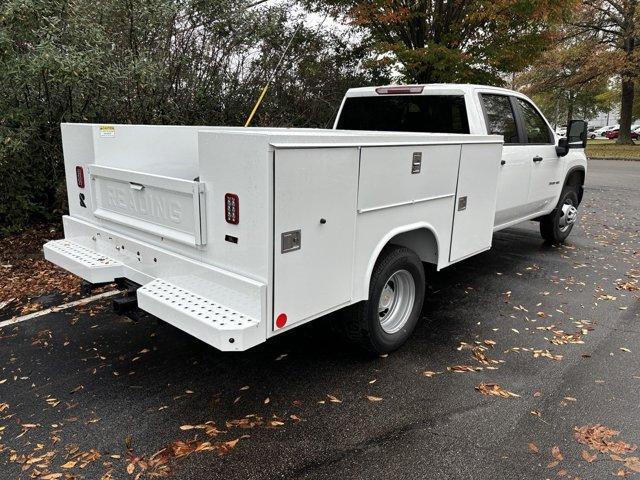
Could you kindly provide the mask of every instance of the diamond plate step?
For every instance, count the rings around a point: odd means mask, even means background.
[[[157,279],[137,289],[138,306],[144,310],[200,339],[221,350],[229,351],[244,350],[264,341],[265,332],[259,320],[236,311],[224,305],[224,299],[209,299],[161,279]]]
[[[122,276],[122,264],[118,261],[90,249],[72,241],[64,239],[47,242],[43,247],[45,259],[67,270],[92,283],[100,283],[113,281],[116,278]]]

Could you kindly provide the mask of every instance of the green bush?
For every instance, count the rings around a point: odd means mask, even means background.
[[[83,0],[5,0],[0,5],[0,109],[0,233],[15,231],[32,222],[59,218],[65,209],[64,177],[59,124],[63,122],[170,124],[242,125],[266,79],[273,70],[284,46],[301,20],[291,18],[282,5],[247,8],[251,2],[244,0],[219,0],[215,2],[180,0],[134,0],[127,2],[99,2]],[[303,27],[298,33],[254,125],[329,127],[345,89],[372,81],[357,68],[363,53],[332,33],[319,33],[316,27]]]

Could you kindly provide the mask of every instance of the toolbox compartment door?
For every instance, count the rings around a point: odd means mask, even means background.
[[[204,183],[96,165],[90,165],[89,172],[93,211],[94,216],[107,222],[111,222],[156,235],[160,237],[193,246],[206,244],[205,231],[205,192]]]
[[[353,262],[358,175],[358,148],[282,148],[275,151],[274,170],[274,322],[281,313],[287,314],[287,327],[350,301],[352,290]]]
[[[488,144],[463,144],[460,155],[458,177],[455,200],[449,260],[451,263],[459,261],[490,248],[492,243],[494,219],[496,203],[498,174],[500,165],[502,145],[498,143]],[[523,188],[514,184],[513,188]]]

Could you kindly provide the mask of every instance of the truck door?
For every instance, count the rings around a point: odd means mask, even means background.
[[[502,163],[499,170],[496,208],[494,224],[498,227],[526,216],[532,163],[525,151],[525,146],[517,125],[514,107],[509,96],[505,95],[489,93],[480,93],[480,99],[488,134],[502,135],[504,139],[504,144],[502,152]]]
[[[532,104],[524,99],[515,97],[516,104],[520,115],[527,139],[527,145],[526,149],[531,163],[531,173],[528,198],[529,208],[532,214],[553,208],[564,182],[562,175],[564,170],[562,160],[557,154],[555,148],[555,139],[548,125],[542,116]]]
[[[274,167],[274,295],[273,301],[274,329],[288,326],[348,302],[351,298],[352,286],[359,153],[357,148],[279,148],[275,150]]]

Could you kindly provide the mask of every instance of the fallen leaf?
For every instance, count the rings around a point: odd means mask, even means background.
[[[366,397],[369,401],[374,402],[378,402],[383,400],[383,398],[374,396],[367,395]]]
[[[594,453],[592,454],[585,450],[582,450],[581,453],[582,458],[589,463],[591,463],[597,459],[597,453]]]
[[[553,446],[551,450],[551,451],[553,458],[559,462],[563,460],[564,458],[560,451],[559,447],[557,446]]]
[[[532,453],[537,454],[539,453],[539,449],[535,443],[529,443],[528,446],[529,449]]]
[[[520,397],[520,396],[512,392],[506,390],[501,387],[497,384],[493,383],[482,383],[475,387],[475,389],[484,395],[493,396],[498,396],[503,398],[516,397]]]

